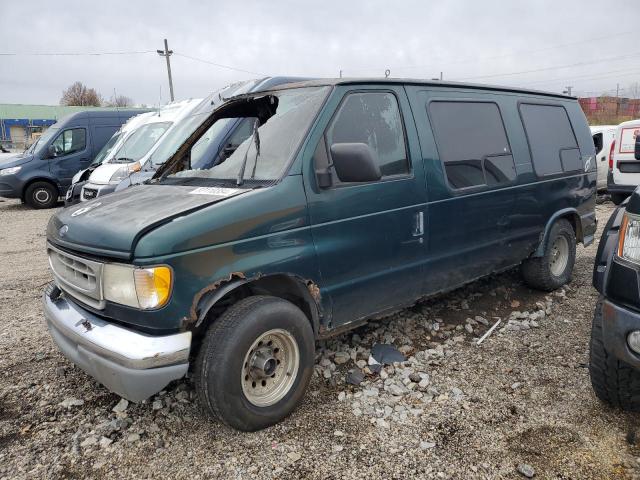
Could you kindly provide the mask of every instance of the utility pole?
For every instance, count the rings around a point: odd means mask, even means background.
[[[617,83],[616,90],[616,117],[618,116],[619,112],[619,103],[620,105],[619,96],[619,83]]]
[[[170,56],[174,52],[168,48],[168,44],[167,39],[164,39],[164,50],[157,50],[157,53],[161,56],[165,57],[167,66],[169,85],[171,102],[175,101],[174,100],[174,91],[173,87],[171,70],[170,61]]]

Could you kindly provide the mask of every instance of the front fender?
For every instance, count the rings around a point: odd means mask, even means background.
[[[594,263],[593,278],[593,285],[599,293],[604,294],[610,269],[610,265],[618,245],[619,231],[623,215],[626,209],[620,205],[610,216],[604,228],[600,241]]]

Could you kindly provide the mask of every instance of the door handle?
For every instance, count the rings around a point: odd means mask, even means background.
[[[413,235],[414,237],[418,237],[423,236],[424,232],[424,215],[422,211],[415,213],[414,218]]]

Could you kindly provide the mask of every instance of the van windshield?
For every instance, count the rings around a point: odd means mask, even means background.
[[[122,136],[123,133],[120,130],[113,135],[96,156],[92,162],[91,165],[95,166],[101,164],[109,154],[115,145]]]
[[[166,175],[167,180],[191,179],[232,181],[240,184],[245,181],[273,181],[279,179],[318,112],[329,90],[329,87],[304,87],[267,93],[257,94],[252,97],[247,97],[247,104],[256,106],[241,106],[242,116],[230,116],[217,120],[212,126],[225,121],[241,119],[246,120],[239,125],[245,125],[248,119],[252,120],[247,130],[248,134],[227,157],[222,157],[219,162],[197,162],[206,168],[199,168],[192,162],[189,169]],[[200,141],[205,138],[206,134],[199,138],[191,148],[191,154],[198,151]],[[267,102],[271,111],[266,115],[264,109]],[[262,124],[256,117],[262,117]]]
[[[152,167],[156,168],[170,158],[194,131],[210,116],[211,112],[204,112],[189,117],[181,122],[161,140],[160,144],[151,157]],[[214,137],[216,140],[219,135],[224,133],[228,124],[233,120],[229,119],[221,119],[212,126],[203,137],[198,140],[200,144],[204,141],[211,141]],[[192,154],[192,164],[196,165],[193,161],[193,151]]]
[[[40,137],[28,151],[29,153],[33,153],[37,150],[40,155],[44,154],[48,143],[59,131],[59,127],[49,127]]]
[[[149,151],[158,141],[166,131],[172,124],[172,122],[157,122],[142,126],[136,130],[127,138],[119,149],[114,153],[113,158],[108,162],[113,163],[129,163],[137,161],[146,155]]]

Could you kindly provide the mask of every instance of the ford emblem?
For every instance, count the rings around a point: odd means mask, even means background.
[[[60,237],[64,237],[66,233],[67,233],[69,228],[68,225],[63,225],[59,230],[59,235]]]

